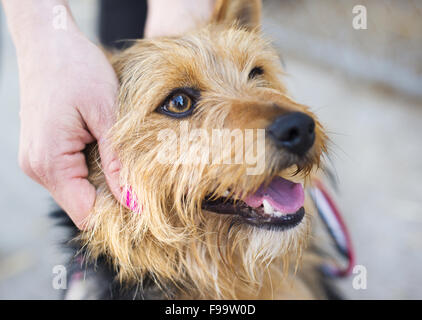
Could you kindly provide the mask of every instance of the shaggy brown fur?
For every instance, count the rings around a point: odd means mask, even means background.
[[[265,129],[278,116],[291,111],[301,111],[316,119],[306,106],[298,104],[289,97],[281,81],[283,74],[279,58],[269,42],[263,38],[259,29],[260,1],[222,0],[217,2],[211,23],[179,37],[138,40],[132,47],[112,56],[111,60],[120,81],[119,108],[116,123],[110,135],[122,163],[121,184],[131,186],[143,208],[140,214],[132,212],[114,199],[106,184],[95,149],[90,156],[90,179],[98,190],[97,200],[89,222],[90,230],[80,234],[79,238],[86,250],[88,259],[106,256],[115,267],[119,280],[126,284],[141,284],[147,274],[172,298],[247,299],[313,298],[315,293],[299,278],[293,281],[289,270],[296,267],[305,247],[312,208],[307,208],[305,219],[295,228],[284,231],[261,229],[241,222],[232,216],[215,214],[201,209],[201,203],[210,193],[219,198],[228,189],[234,199],[240,199],[277,175],[291,178],[308,183],[312,168],[317,167],[324,151],[326,138],[321,125],[316,121],[316,139],[312,148],[304,158],[298,159],[277,148],[268,140],[265,145],[265,171],[259,175],[246,175],[247,164],[241,163],[220,165],[216,164],[163,164],[156,160],[162,148],[173,148],[177,140],[158,141],[159,132],[170,128],[179,134],[181,122],[185,122],[188,128],[202,128],[209,132],[213,129]],[[172,90],[181,87],[196,88],[201,95],[192,116],[182,119],[177,119],[155,112]],[[265,71],[251,79],[248,75],[255,66]],[[191,141],[186,156],[194,156],[196,141]],[[246,146],[244,152],[253,152],[254,145]]]

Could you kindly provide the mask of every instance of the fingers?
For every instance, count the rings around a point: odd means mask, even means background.
[[[82,230],[86,229],[88,225],[88,218],[95,201],[96,195],[96,191],[94,186],[90,184],[86,178],[76,177],[64,179],[64,180],[57,184],[54,190],[50,190],[54,198],[57,202],[66,212],[78,228]]]
[[[78,228],[82,230],[87,228],[88,217],[94,205],[96,196],[96,192],[95,188],[87,179],[89,173],[85,156],[82,150],[86,144],[95,141],[93,137],[89,138],[89,132],[83,135],[78,134],[81,138],[71,142],[64,138],[59,138],[61,146],[68,146],[60,153],[55,153],[56,148],[47,142],[43,143],[43,149],[38,151],[22,144],[19,155],[19,165],[24,172],[35,181],[45,187],[51,194],[60,207],[66,212]],[[98,142],[100,147],[101,156],[103,160],[104,171],[107,181],[114,196],[120,200],[119,175],[120,167],[116,156],[107,145],[99,141],[105,141],[100,139]]]
[[[109,139],[108,139],[111,127],[114,123],[115,112],[114,107],[114,100],[112,104],[110,99],[98,107],[100,110],[91,109],[85,114],[81,111],[88,128],[97,141],[100,155],[103,172],[110,190],[116,199],[123,204],[122,194],[120,184],[120,171],[121,165],[116,152],[113,149]]]
[[[95,187],[89,183],[87,179],[88,175],[88,168],[86,162],[85,155],[81,152],[70,153],[62,154],[49,165],[48,172],[49,179],[46,182],[46,186],[56,201],[67,213],[78,228],[83,229],[87,228],[88,217],[94,205],[96,194]]]
[[[21,150],[19,157],[19,163],[22,169],[27,175],[47,189],[58,204],[69,216],[79,229],[85,229],[87,226],[88,217],[94,204],[96,195],[95,187],[87,181],[88,170],[84,155],[81,151],[59,154],[53,157],[47,148],[44,153],[38,152],[34,152],[30,155]]]

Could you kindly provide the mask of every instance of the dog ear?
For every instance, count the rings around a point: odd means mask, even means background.
[[[219,23],[232,23],[237,21],[239,25],[245,27],[250,30],[260,28],[262,0],[216,0],[216,3],[212,17],[212,22]]]

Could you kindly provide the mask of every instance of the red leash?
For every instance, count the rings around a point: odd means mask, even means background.
[[[351,238],[345,223],[339,210],[335,204],[332,198],[327,191],[322,182],[319,179],[313,178],[313,186],[309,188],[309,192],[314,202],[318,212],[335,244],[337,249],[340,253],[347,261],[346,267],[342,267],[338,264],[334,265],[324,265],[323,271],[327,273],[328,275],[336,277],[344,277],[350,275],[355,264],[355,254],[352,243]]]

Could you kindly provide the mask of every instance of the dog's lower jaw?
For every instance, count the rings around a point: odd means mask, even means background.
[[[293,229],[282,231],[266,230],[243,224],[231,218],[213,214],[206,215],[206,224],[197,229],[197,233],[170,244],[156,239],[152,233],[142,227],[143,217],[121,207],[111,195],[104,182],[99,188],[96,205],[90,221],[91,229],[81,234],[79,238],[81,245],[86,247],[87,259],[94,259],[106,256],[117,271],[117,277],[123,284],[142,285],[142,279],[151,274],[167,298],[208,299],[270,299],[285,296],[292,287],[288,280],[290,267],[294,267],[300,256],[305,243],[308,230],[308,217]]]

